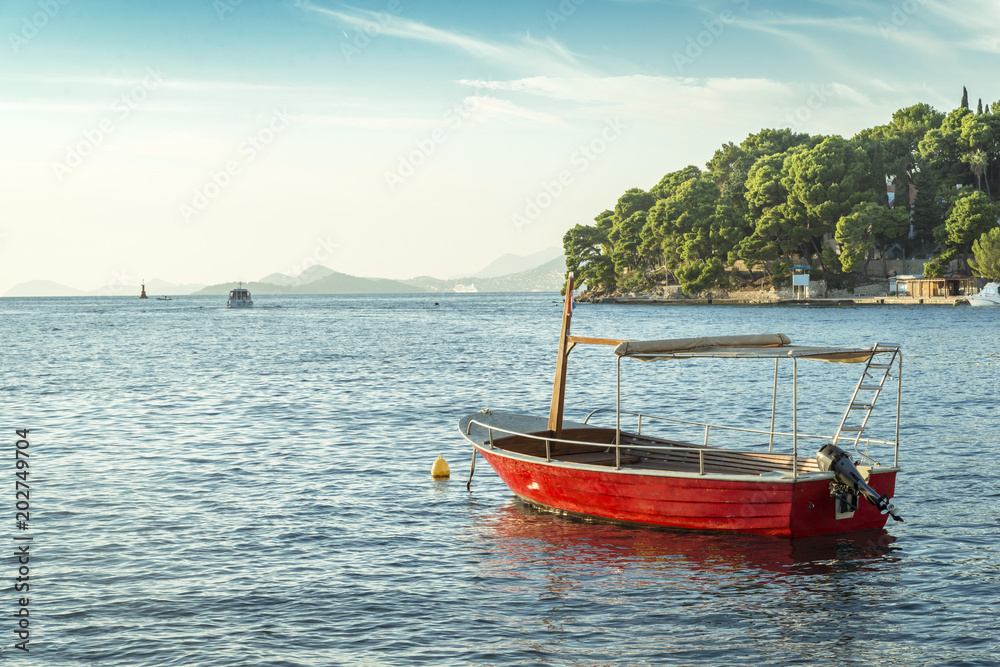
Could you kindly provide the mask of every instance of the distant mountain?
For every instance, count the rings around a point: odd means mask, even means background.
[[[293,293],[304,294],[361,294],[384,293],[415,293],[427,291],[400,281],[387,279],[358,277],[331,271],[331,273],[322,279],[298,286],[293,289]]]
[[[515,292],[560,291],[565,281],[565,257],[562,254],[544,263],[522,271],[490,278],[480,278],[472,276],[448,280],[442,280],[426,276],[401,281],[422,291],[439,292],[452,292],[457,284],[469,285],[473,283],[479,292]]]
[[[564,285],[566,268],[564,256],[561,255],[539,266],[517,273],[491,278],[487,278],[476,281],[476,287],[481,292],[539,292],[560,291]]]
[[[563,256],[563,249],[552,247],[526,256],[522,256],[508,253],[495,260],[481,270],[463,278],[491,278],[515,274],[536,268],[557,258]]]
[[[413,293],[427,291],[399,281],[377,278],[363,278],[337,272],[321,266],[315,266],[296,277],[308,279],[307,273],[313,276],[323,276],[315,280],[298,284],[276,284],[263,280],[242,284],[255,296],[259,294],[364,294],[387,293]],[[195,294],[203,295],[227,295],[236,285],[231,282],[206,287]],[[283,274],[271,274],[267,278],[290,279]]]
[[[401,281],[388,279],[359,277],[337,272],[324,266],[314,265],[295,277],[280,273],[272,273],[259,280],[242,284],[254,294],[362,294],[452,292],[457,284],[474,285],[481,292],[559,291],[564,283],[565,260],[559,249],[551,248],[528,256],[504,255],[476,274],[445,280],[424,276]],[[75,296],[122,296],[138,298],[141,290],[139,285],[109,285],[97,290],[86,292],[50,281],[36,280],[15,285],[4,296],[18,297]],[[145,281],[146,293],[151,298],[161,295],[212,295],[225,296],[237,285],[236,281],[208,286],[197,284],[176,284],[156,279]]]
[[[206,286],[192,295],[204,295],[228,296],[231,290],[242,284],[242,287],[249,290],[254,298],[261,294],[288,294],[293,293],[291,287],[255,281],[247,282],[232,281],[220,284]]]
[[[142,289],[139,284],[134,285],[116,284],[108,285],[96,290],[85,291],[59,284],[51,281],[41,280],[35,280],[16,285],[7,291],[3,296],[14,297],[84,296],[133,296],[138,299]],[[200,284],[176,284],[156,279],[152,279],[145,283],[147,295],[151,298],[157,295],[185,295],[190,294],[204,287]]]
[[[273,273],[260,279],[258,282],[290,287],[307,284],[337,273],[336,272],[322,265],[314,265],[301,272],[298,276],[293,277],[280,273]]]
[[[400,281],[415,288],[422,292],[449,292],[453,291],[455,285],[460,283],[466,279],[458,280],[443,280],[427,276],[422,276],[414,278]]]
[[[9,297],[43,297],[66,296],[85,296],[86,292],[47,280],[33,280],[16,285],[8,290],[4,296]]]

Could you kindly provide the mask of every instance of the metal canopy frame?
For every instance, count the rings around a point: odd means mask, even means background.
[[[768,451],[773,453],[776,420],[779,362],[782,358],[790,358],[792,362],[792,470],[793,480],[798,477],[798,400],[798,372],[797,367],[799,358],[828,361],[808,352],[798,355],[785,355],[769,354],[739,356],[735,358],[747,358],[756,359],[775,358]],[[892,443],[867,439],[865,443],[876,442],[882,444],[892,444],[894,448],[894,468],[899,466],[899,435],[901,412],[902,353],[897,349],[896,407],[895,439]],[[615,437],[616,459],[616,468],[620,468],[621,434],[621,360],[626,357],[637,358],[630,355],[617,355],[616,366],[616,430]],[[720,358],[734,358],[729,354],[709,354],[692,352],[675,358],[695,358],[699,357]],[[875,354],[879,347],[878,342],[871,348],[839,348],[852,353],[863,350],[869,358]],[[865,453],[859,452],[856,444],[855,449],[861,456],[872,460],[867,453],[867,444]],[[706,423],[705,445],[707,446],[709,427]],[[639,428],[641,433],[642,416],[639,412]],[[798,348],[802,350],[814,350],[818,348]]]

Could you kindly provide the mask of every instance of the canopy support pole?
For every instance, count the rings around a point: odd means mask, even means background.
[[[896,417],[895,442],[894,463],[894,467],[899,467],[899,443],[900,439],[899,435],[900,427],[901,403],[901,395],[902,387],[901,383],[902,365],[902,352],[897,349],[897,403],[896,408],[897,412]]]
[[[797,478],[797,426],[797,360],[794,356],[792,359],[793,367],[793,455],[792,459],[793,475],[793,479]]]
[[[770,431],[769,452],[773,452],[775,426],[776,404],[778,373],[778,364],[779,360],[775,357],[775,367],[773,385],[771,422]]]
[[[569,272],[566,285],[566,293],[564,305],[555,376],[548,425],[548,429],[557,439],[561,437],[566,383],[566,375],[568,355],[572,347],[568,339],[570,330],[572,310],[572,298],[574,283],[574,274]]]
[[[620,401],[621,358],[620,355],[617,359],[616,401],[616,432],[615,437],[616,459],[616,469],[620,469],[620,436],[621,432]]]

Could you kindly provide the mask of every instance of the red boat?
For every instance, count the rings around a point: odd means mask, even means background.
[[[572,311],[572,275],[568,283],[550,412],[547,418],[481,410],[460,420],[460,430],[473,446],[473,471],[477,454],[485,458],[514,494],[530,504],[551,511],[618,522],[791,537],[801,537],[883,528],[889,516],[901,521],[892,498],[898,466],[901,365],[900,345],[879,343],[869,347],[797,347],[783,334],[726,336],[644,341],[569,336]],[[621,411],[621,360],[663,361],[699,359],[774,359],[774,379],[770,428],[756,429],[703,423]],[[820,361],[857,364],[863,369],[835,433],[826,437],[798,432],[798,361]],[[576,344],[612,346],[618,361],[618,404],[614,409],[593,411],[583,422],[563,422],[567,360]],[[878,440],[865,436],[877,399],[885,390],[895,394],[895,439]],[[792,430],[787,432],[775,430],[779,364],[783,362],[792,366]],[[709,438],[728,432],[747,440],[766,435],[768,442],[739,449],[711,446]],[[675,429],[705,429],[702,443],[673,437]],[[800,442],[823,442],[813,457],[799,456]],[[614,427],[598,427],[589,421],[601,412],[615,417]],[[775,452],[775,440],[790,441],[791,452]],[[638,425],[634,432],[622,429],[623,418]],[[883,455],[892,457],[892,465],[875,460]],[[664,432],[650,433],[650,426],[665,427]]]

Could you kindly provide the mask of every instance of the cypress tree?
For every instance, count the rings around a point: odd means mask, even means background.
[[[963,86],[963,92],[961,100],[961,107],[966,108],[964,109],[969,109],[968,96],[967,90],[965,86]]]
[[[977,111],[977,115],[981,115],[983,112],[983,107],[981,97],[978,101]]]

